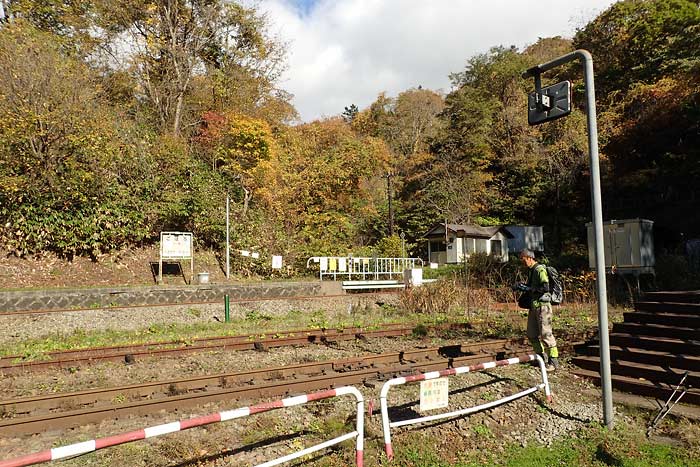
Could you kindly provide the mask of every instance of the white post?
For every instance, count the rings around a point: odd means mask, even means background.
[[[226,199],[226,279],[230,279],[230,244],[229,221],[229,195],[227,192]]]

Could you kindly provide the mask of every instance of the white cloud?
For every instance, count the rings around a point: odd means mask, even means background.
[[[614,0],[321,0],[309,6],[309,1],[291,0],[262,0],[259,4],[260,10],[268,12],[273,32],[289,43],[289,67],[281,86],[295,95],[294,104],[304,121],[340,114],[350,103],[364,109],[384,90],[391,96],[418,85],[431,89],[449,91],[449,74],[463,70],[468,59],[498,45],[523,47],[533,43],[540,37],[564,36],[571,37],[576,30],[612,4]],[[295,7],[302,2],[306,8]]]

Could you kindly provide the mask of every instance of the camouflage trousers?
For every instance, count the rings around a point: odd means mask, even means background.
[[[549,350],[548,354],[552,357],[558,357],[557,343],[552,331],[552,307],[550,303],[544,302],[540,302],[539,306],[533,306],[529,311],[527,329],[527,336],[536,353],[544,354],[544,345]]]

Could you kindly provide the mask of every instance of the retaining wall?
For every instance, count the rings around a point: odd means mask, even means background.
[[[270,299],[300,296],[310,296],[325,295],[333,292],[324,284],[317,282],[263,283],[257,284],[233,285],[211,285],[129,287],[16,291],[0,291],[0,312],[51,310],[116,307],[122,306],[173,304],[182,303],[223,301],[225,295],[229,295],[232,300],[259,299]]]

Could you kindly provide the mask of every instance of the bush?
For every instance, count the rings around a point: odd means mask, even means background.
[[[447,279],[461,281],[464,285],[466,276],[469,288],[487,288],[494,289],[512,285],[522,279],[521,274],[521,268],[518,260],[514,258],[507,262],[503,263],[490,256],[483,254],[475,254],[470,257],[467,263],[445,265],[435,269],[424,269],[424,277],[428,279]]]
[[[476,254],[471,257],[467,264],[458,264],[444,265],[437,269],[424,269],[424,278],[450,280],[462,286],[466,283],[470,291],[477,289],[487,289],[490,298],[499,302],[508,302],[513,301],[513,293],[511,287],[514,283],[527,281],[527,273],[517,258],[513,257],[506,263],[502,263],[489,256],[482,254]],[[564,298],[566,302],[590,302],[595,300],[595,273],[588,269],[581,266],[581,258],[566,257],[549,261],[546,257],[540,260],[543,264],[550,264],[559,270],[564,286]]]
[[[138,242],[148,236],[149,230],[145,224],[141,209],[114,201],[86,203],[67,210],[49,203],[44,198],[29,204],[24,204],[14,211],[3,213],[6,223],[1,236],[6,248],[19,256],[46,251],[53,251],[60,257],[88,256],[94,259],[102,253],[117,250]]]
[[[409,313],[428,314],[447,313],[462,305],[465,297],[463,293],[464,289],[458,286],[454,281],[446,280],[440,280],[438,282],[404,290],[401,294],[400,299],[400,305],[402,309]]]

